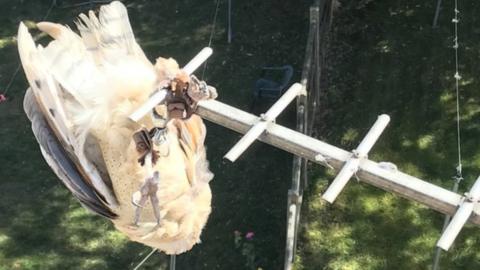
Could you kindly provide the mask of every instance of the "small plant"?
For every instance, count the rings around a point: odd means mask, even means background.
[[[245,266],[249,269],[257,269],[255,265],[255,259],[256,255],[255,253],[254,236],[255,236],[254,232],[250,231],[246,232],[244,236],[243,237],[242,232],[235,230],[234,233],[234,238],[235,248],[239,250],[245,259]],[[260,269],[262,268],[257,268]]]

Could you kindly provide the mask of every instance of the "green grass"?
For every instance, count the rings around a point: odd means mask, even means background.
[[[328,89],[325,93],[321,110],[325,116],[316,125],[321,138],[332,144],[348,149],[354,149],[379,114],[386,113],[393,119],[369,156],[375,161],[393,161],[400,170],[451,190],[457,161],[455,107],[453,34],[453,1],[444,1],[438,28],[431,28],[436,1],[342,1],[343,5],[335,15],[332,41],[329,48]],[[431,269],[435,244],[439,237],[443,222],[443,215],[418,204],[352,180],[333,206],[321,201],[320,194],[327,188],[327,181],[335,177],[314,166],[311,183],[303,213],[302,236],[299,248],[300,254],[296,264],[296,269]],[[478,14],[480,5],[473,1],[464,1],[460,3],[461,17],[459,28],[460,45],[459,56],[462,79],[460,92],[463,168],[465,180],[460,185],[460,192],[468,190],[480,172],[479,148],[478,140],[480,133],[479,57],[480,47]],[[480,269],[480,229],[469,224],[462,232],[449,252],[442,255],[441,269]]]
[[[22,100],[27,83],[21,70],[7,96],[9,101],[0,105],[0,269],[131,269],[151,250],[145,246],[131,242],[115,231],[109,221],[87,213],[60,183],[43,160],[22,108]],[[234,231],[254,231],[255,264],[264,269],[279,269],[283,266],[286,202],[286,196],[290,181],[291,155],[257,142],[233,165],[221,159],[240,136],[222,127],[208,123],[207,145],[211,168],[216,176],[211,184],[213,195],[213,211],[202,237],[202,242],[187,253],[177,257],[177,269],[244,269],[247,260],[235,246]],[[301,3],[292,0],[279,3],[272,1],[234,1],[233,25],[234,37],[232,45],[226,43],[226,1],[222,1],[213,46],[215,52],[209,61],[206,77],[209,83],[217,87],[220,101],[248,110],[251,100],[253,83],[259,75],[261,66],[291,64],[296,68],[296,80],[301,72],[308,20],[308,1]],[[126,1],[135,34],[150,59],[160,56],[174,57],[182,65],[207,44],[216,1],[165,0],[161,1]],[[49,8],[50,1],[3,1],[0,19],[0,93],[2,93],[19,62],[14,38],[20,20],[40,21]],[[86,11],[87,7],[74,8],[53,8],[48,20],[70,24],[77,14]],[[157,254],[148,261],[143,269],[168,269],[168,257]],[[292,109],[280,119],[280,123],[292,123]],[[62,1],[66,5],[81,1]],[[49,40],[43,37],[40,42],[44,44]],[[263,103],[258,110],[269,106]]]

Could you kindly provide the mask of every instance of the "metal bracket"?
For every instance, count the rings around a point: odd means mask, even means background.
[[[156,105],[164,101],[167,95],[168,91],[163,89],[154,94],[141,106],[130,115],[129,118],[134,121],[137,122],[145,115],[151,111]],[[202,64],[212,55],[213,51],[210,47],[205,47],[189,62],[183,67],[183,71],[190,75]]]

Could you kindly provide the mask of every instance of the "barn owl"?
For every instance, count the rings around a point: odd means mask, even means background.
[[[46,47],[36,46],[25,25],[20,23],[18,34],[18,48],[23,68],[30,86],[24,97],[24,109],[32,124],[32,129],[44,158],[58,177],[86,209],[111,220],[116,228],[133,240],[158,249],[168,254],[179,254],[187,251],[200,241],[200,235],[211,211],[211,191],[208,182],[214,177],[208,168],[204,143],[206,130],[201,118],[193,113],[198,100],[216,98],[216,89],[182,71],[174,59],[158,58],[154,65],[149,61],[135,39],[130,25],[126,8],[121,2],[116,1],[101,7],[98,16],[91,11],[86,15],[81,13],[76,23],[79,35],[66,26],[48,22],[37,23],[38,29],[54,38]],[[167,99],[138,121],[130,120],[129,115],[148,100],[158,89],[167,89]]]

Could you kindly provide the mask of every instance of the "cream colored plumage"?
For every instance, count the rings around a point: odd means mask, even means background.
[[[26,94],[24,104],[25,110],[32,123],[32,128],[45,158],[57,175],[80,201],[84,206],[98,214],[110,218],[117,228],[134,240],[159,249],[169,254],[177,254],[187,251],[200,241],[200,235],[210,213],[211,193],[208,182],[214,177],[209,170],[204,144],[206,129],[200,117],[193,115],[188,119],[170,119],[166,125],[162,143],[153,144],[153,150],[159,153],[156,162],[149,153],[143,165],[138,161],[140,156],[133,135],[143,128],[149,130],[155,127],[153,118],[149,114],[136,123],[129,120],[128,115],[145,102],[153,92],[182,73],[174,59],[159,58],[153,66],[136,42],[129,22],[126,7],[116,1],[101,7],[98,17],[92,12],[87,15],[81,14],[76,24],[80,32],[80,37],[66,26],[44,22],[38,24],[39,29],[49,34],[54,40],[45,47],[35,45],[25,25],[20,24],[18,35],[18,46],[23,68],[31,87]],[[148,196],[153,199],[140,206],[134,202],[140,196]],[[152,204],[158,198],[159,220]],[[151,182],[154,172],[160,173],[159,182]],[[204,94],[205,99],[216,95],[211,92]],[[147,194],[149,184],[154,194]],[[140,218],[135,223],[135,214]]]

